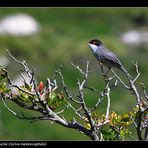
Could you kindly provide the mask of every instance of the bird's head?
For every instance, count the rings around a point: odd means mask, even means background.
[[[97,48],[101,45],[102,45],[102,42],[101,41],[97,39],[92,39],[94,40],[89,41],[88,46],[93,50],[91,51],[96,52]]]

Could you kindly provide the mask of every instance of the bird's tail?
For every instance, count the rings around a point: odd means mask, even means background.
[[[133,79],[131,75],[130,77],[130,75],[124,67],[123,65],[120,67],[122,71],[126,74],[128,78]]]

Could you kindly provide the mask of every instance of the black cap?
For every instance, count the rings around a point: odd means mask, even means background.
[[[92,40],[88,43],[93,44],[99,46],[103,43],[101,41],[97,39],[94,39]]]

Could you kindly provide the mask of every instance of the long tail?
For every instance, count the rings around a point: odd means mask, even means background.
[[[127,76],[128,77],[131,79],[133,79],[131,75],[130,77],[130,75],[124,67],[122,64],[120,68]]]

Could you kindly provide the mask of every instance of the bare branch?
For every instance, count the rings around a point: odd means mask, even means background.
[[[64,107],[65,108],[60,111],[56,112],[57,115],[63,113],[65,110],[69,108],[69,103],[68,105]]]
[[[109,121],[107,118],[105,121],[101,123],[99,121],[97,126],[100,127],[101,127],[106,124],[110,122]]]
[[[87,107],[85,103],[83,92],[83,89],[85,84],[88,77],[88,71],[89,73],[88,69],[89,65],[89,61],[87,61],[86,68],[85,72],[83,72],[84,74],[83,75],[84,77],[82,82],[81,82],[78,80],[77,82],[79,93],[78,97],[80,102],[81,102],[82,109],[83,109],[89,122],[91,126],[91,130],[94,130],[95,124],[91,116],[91,114]]]
[[[145,128],[144,140],[148,141],[148,127]]]
[[[16,59],[16,58],[12,56],[8,49],[6,49],[9,55],[15,62],[19,64],[24,68],[23,72],[27,73],[31,80],[30,81],[30,86],[31,84],[33,89],[31,92],[16,85],[12,82],[8,74],[7,70],[1,68],[6,75],[8,83],[13,87],[18,89],[19,91],[20,89],[20,93],[25,93],[31,96],[33,96],[34,100],[30,100],[29,104],[33,104],[30,107],[25,101],[29,101],[27,100],[23,100],[23,101],[19,100],[19,96],[15,96],[13,99],[13,93],[6,98],[14,102],[23,108],[28,109],[35,110],[33,111],[38,111],[43,114],[43,116],[33,117],[25,117],[24,115],[20,117],[13,111],[8,107],[3,99],[4,106],[12,113],[16,116],[21,119],[25,119],[30,120],[33,122],[40,120],[48,120],[53,121],[60,124],[61,125],[69,128],[73,128],[79,130],[79,131],[84,133],[93,139],[98,139],[98,137],[96,133],[94,133],[94,129],[95,125],[90,112],[86,106],[83,94],[84,85],[88,77],[88,67],[89,63],[88,61],[84,73],[77,64],[77,66],[72,65],[84,76],[83,81],[78,84],[79,90],[79,95],[80,101],[75,100],[70,94],[70,93],[67,88],[67,85],[66,85],[62,74],[60,68],[57,69],[59,70],[55,70],[55,74],[52,78],[52,83],[49,78],[48,80],[47,78],[47,84],[44,90],[44,94],[40,94],[38,87],[34,78],[34,71],[30,69],[26,61],[20,61]],[[77,109],[70,104],[71,103],[67,101],[67,105],[68,104],[65,108],[58,112],[54,112],[50,107],[45,99],[45,93],[49,93],[57,88],[57,85],[55,81],[54,83],[54,78],[55,78],[57,74],[59,74],[62,80],[62,82],[66,95],[69,99],[70,100],[75,103],[80,107]],[[76,121],[72,122],[68,122],[64,119],[59,116],[58,115],[64,112],[67,108],[72,108],[76,115],[81,119],[86,122],[89,122],[91,126],[91,130],[88,130],[88,129],[77,122]],[[85,118],[85,116],[80,114],[79,111],[83,110],[86,116]],[[23,77],[24,83],[26,83],[25,77],[24,76],[22,72],[21,75],[22,79]]]
[[[71,96],[69,92],[66,84],[65,83],[64,78],[60,70],[57,70],[59,71],[55,71],[60,75],[62,82],[63,88],[66,94],[66,95],[68,98],[69,99],[75,103],[77,104],[81,104],[82,103],[76,100]]]
[[[49,93],[56,90],[58,88],[57,83],[55,79],[52,79],[52,83],[49,78],[47,78],[46,87],[46,92]]]
[[[104,95],[100,97],[97,102],[91,110],[91,113],[93,111],[100,105],[104,98]]]
[[[25,103],[21,102],[17,99],[18,96],[13,97],[13,95],[12,94],[8,95],[10,94],[1,93],[1,95],[4,99],[8,99],[13,102],[14,102],[21,107],[25,109],[27,109],[37,111],[45,115],[47,115],[47,111],[43,110],[43,108],[36,106],[37,105],[33,103],[31,106],[26,105]]]
[[[50,118],[47,116],[41,116],[33,117],[29,117],[25,116],[23,112],[21,114],[23,115],[18,117],[20,119],[31,120],[30,123],[32,123],[36,121],[43,120],[55,120],[51,118]]]
[[[144,82],[141,82],[143,83],[139,83],[142,85],[144,96],[147,100],[148,102],[148,97],[146,93],[145,86]]]
[[[133,81],[134,84],[135,82],[139,77],[141,73],[139,71],[137,62],[132,62],[135,66],[137,74],[137,75]]]
[[[76,110],[78,112],[82,110],[82,106]]]
[[[21,73],[21,77],[23,78],[24,83],[27,83],[23,73]]]
[[[115,71],[111,69],[112,72],[115,76],[121,83],[125,88],[130,90],[130,87],[126,85],[116,73]]]
[[[111,102],[110,94],[112,89],[120,83],[117,82],[120,82],[124,88],[132,92],[135,96],[139,108],[138,113],[136,109],[136,119],[135,116],[130,117],[133,121],[134,125],[135,125],[139,141],[140,140],[147,139],[147,132],[148,134],[147,125],[147,120],[144,120],[143,115],[147,112],[148,108],[147,105],[141,108],[142,99],[135,84],[141,73],[139,71],[137,63],[133,63],[135,66],[137,75],[134,79],[130,77],[130,75],[126,75],[129,82],[129,87],[112,69],[113,76],[107,78],[107,74],[110,69],[110,67],[104,75],[103,65],[101,63],[101,72],[105,79],[104,80],[105,84],[103,90],[100,92],[94,88],[86,84],[88,80],[88,74],[90,73],[89,68],[89,61],[87,61],[86,66],[84,70],[78,65],[71,63],[72,66],[81,74],[81,78],[78,78],[77,83],[77,89],[74,95],[72,95],[67,86],[61,71],[62,65],[54,71],[54,75],[51,79],[47,78],[46,86],[38,85],[35,80],[35,75],[34,70],[29,67],[26,61],[20,61],[15,58],[11,54],[7,48],[6,50],[9,55],[16,63],[22,65],[23,69],[20,74],[26,84],[26,80],[23,72],[31,79],[29,84],[32,86],[28,88],[27,84],[24,86],[27,88],[20,87],[12,82],[11,78],[9,77],[7,69],[0,67],[0,70],[5,73],[8,82],[12,87],[16,88],[21,95],[28,95],[24,99],[18,96],[20,94],[14,94],[3,92],[3,87],[0,93],[2,97],[2,101],[7,110],[17,117],[23,119],[30,120],[32,124],[34,121],[45,120],[50,120],[51,122],[55,122],[65,127],[75,129],[84,134],[88,136],[93,140],[104,140],[104,136],[100,129],[104,125],[110,123],[109,118]],[[58,88],[58,84],[55,78],[58,75],[62,84],[62,93],[64,90],[64,95],[66,94],[67,100],[66,98],[66,103],[65,107],[60,110],[55,110],[56,107],[50,101],[55,98],[50,96],[51,91],[52,92],[56,93],[55,97],[57,97],[57,93],[54,91]],[[22,116],[18,116],[15,112],[8,107],[6,103],[6,99],[14,102],[22,108],[27,109],[33,110],[41,114],[40,116],[26,117],[22,112]],[[90,92],[97,95],[97,101],[94,106],[90,110],[86,103],[85,92],[86,88]],[[95,114],[95,118],[92,113],[101,103],[105,99],[103,98],[107,98],[106,112],[105,117]],[[72,121],[70,122],[66,120],[62,114],[66,109],[71,109],[77,117],[75,120],[74,116]],[[143,90],[144,96],[148,101],[148,97],[146,93],[144,83],[141,83]],[[120,139],[120,127],[117,126],[117,130],[118,134],[117,134],[115,139]],[[77,118],[83,121],[82,124],[76,121]],[[143,139],[142,132],[145,128],[145,134]],[[39,86],[43,91],[39,91]],[[110,83],[114,81],[114,84]],[[55,102],[58,100],[54,100]]]
[[[6,50],[11,58],[17,63],[23,66],[25,70],[25,72],[29,75],[27,76],[32,77],[33,73],[31,76],[32,71],[29,69],[27,64],[25,60],[24,60],[21,62],[18,60],[12,55],[11,54],[7,48],[6,49]]]
[[[4,50],[6,50],[11,58],[17,63],[22,65],[22,62],[18,61],[14,56],[13,57],[7,48]]]
[[[104,98],[103,99],[104,95],[101,91],[101,93],[95,89],[95,88],[84,85],[84,89],[85,88],[91,91],[92,92],[93,92],[99,95],[100,96],[97,101],[97,102],[91,110],[91,113],[93,111],[100,105]]]
[[[54,74],[52,78],[50,79],[53,81],[57,75],[61,70],[61,69],[63,66],[64,65],[60,65],[55,71],[54,69]]]
[[[86,119],[82,116],[81,115],[79,112],[79,109],[75,109],[69,102],[67,102],[72,109],[78,117],[84,121]]]
[[[140,104],[141,98],[136,87],[133,82],[133,81],[130,80],[131,89],[135,95],[136,96],[137,104]]]
[[[76,69],[83,75],[85,76],[85,74],[78,65],[75,65],[75,64],[71,62],[71,65]]]
[[[7,110],[9,111],[16,116],[18,115],[14,112],[14,111],[9,108],[3,98],[2,96],[2,101]]]
[[[137,100],[137,103],[140,104],[141,98],[136,87],[134,83],[135,83],[135,82],[138,78],[140,75],[138,68],[138,64],[136,63],[132,63],[135,65],[137,74],[136,78],[133,80],[132,80],[128,77],[131,88],[131,89],[135,95]]]
[[[95,89],[95,88],[84,85],[84,89],[85,88],[99,95],[100,96],[102,96],[100,92]]]
[[[140,104],[141,98],[136,87],[134,83],[135,83],[135,82],[138,78],[140,75],[139,70],[138,72],[138,67],[137,63],[135,63],[137,74],[136,78],[133,80],[128,76],[128,80],[129,80],[130,87],[125,84],[121,79],[118,75],[117,77],[117,75],[112,69],[112,71],[117,78],[122,84],[125,88],[133,92],[136,97],[137,103]]]
[[[17,63],[23,66],[24,68],[24,70],[28,75],[31,79],[30,82],[30,84],[33,83],[33,88],[35,92],[36,93],[29,92],[25,90],[25,91],[16,85],[12,83],[9,77],[7,77],[9,83],[13,86],[17,88],[22,91],[23,91],[32,95],[36,95],[38,98],[40,102],[41,100],[39,93],[37,89],[37,85],[34,79],[34,72],[30,70],[26,61],[24,60],[21,62],[18,60],[13,56],[11,54],[7,48],[6,50],[11,58]],[[6,74],[8,74],[7,72]]]
[[[143,140],[141,130],[141,126],[142,116],[142,112],[140,110],[137,112],[136,121],[137,125],[136,129],[138,138],[138,140]]]
[[[107,87],[107,94],[106,92],[107,100],[107,104],[106,115],[106,119],[110,118],[109,117],[110,105],[110,89],[111,88]]]
[[[1,66],[0,69],[5,73],[8,83],[12,86],[23,92],[33,96],[36,94],[34,93],[23,89],[17,85],[14,84],[11,80],[8,74],[8,71],[7,70],[2,68]]]

